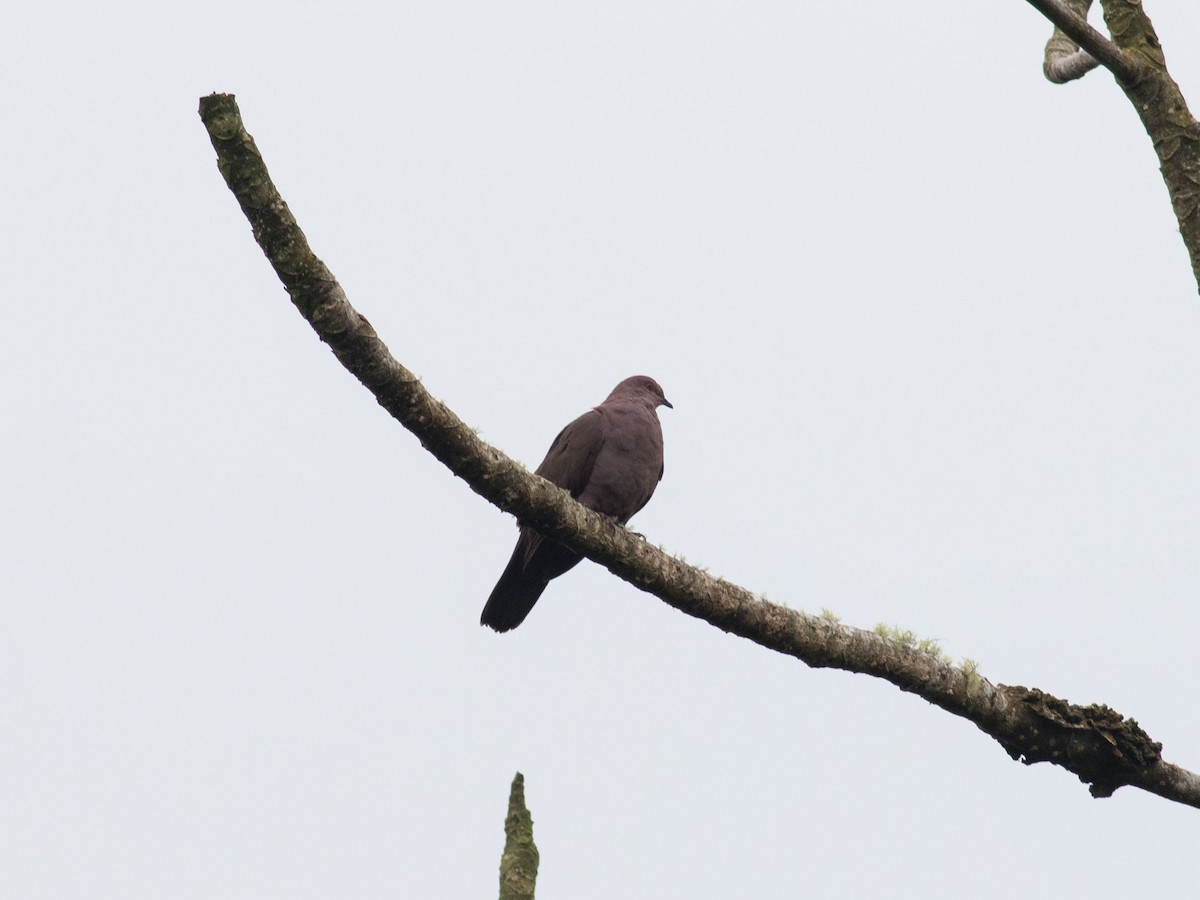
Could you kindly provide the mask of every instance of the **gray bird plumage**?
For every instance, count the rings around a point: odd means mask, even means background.
[[[604,402],[567,425],[555,439],[536,473],[562,488],[586,506],[623,524],[648,502],[663,474],[663,437],[656,410],[660,406],[673,407],[656,381],[646,376],[633,376],[619,383]],[[552,578],[560,576],[579,562],[582,557],[523,525],[511,558],[482,610],[481,623],[501,633],[513,629],[524,620]]]

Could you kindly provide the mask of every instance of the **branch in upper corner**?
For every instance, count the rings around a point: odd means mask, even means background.
[[[529,472],[476,435],[450,409],[436,399],[390,353],[368,321],[349,302],[330,270],[316,257],[276,187],[231,95],[214,94],[200,100],[200,114],[218,157],[218,168],[252,226],[254,236],[302,315],[342,363],[429,452],[485,499],[549,538],[603,565],[617,576],[687,614],[809,665],[872,675],[970,721],[999,742],[1014,757],[1030,762],[1053,761],[1095,787],[1105,796],[1122,785],[1134,785],[1184,804],[1200,807],[1200,777],[1162,761],[1158,746],[1133,723],[1101,707],[1078,707],[1045,694],[991,683],[973,670],[956,667],[918,643],[852,627],[771,602],[667,554],[574,500],[566,491]]]
[[[1121,83],[1129,85],[1136,82],[1141,69],[1111,41],[1087,23],[1086,18],[1072,6],[1080,6],[1085,14],[1091,0],[1078,0],[1071,5],[1061,0],[1027,0],[1032,5],[1056,26],[1056,32],[1047,45],[1044,68],[1047,79],[1059,83],[1080,77],[1097,64],[1107,67]],[[1089,64],[1081,57],[1068,60],[1081,50],[1095,61]],[[1056,42],[1055,38],[1060,32],[1066,37],[1066,42]],[[1051,58],[1052,46],[1055,50],[1055,58]]]
[[[1097,60],[1113,72],[1151,138],[1191,262],[1194,277],[1200,287],[1200,124],[1190,113],[1185,99],[1167,69],[1164,51],[1141,0],[1101,0],[1106,25],[1111,36],[1110,42],[1085,23],[1092,0],[1027,0],[1057,26],[1045,50],[1044,73],[1049,80],[1059,83],[1081,77]]]
[[[1168,70],[1162,44],[1140,0],[1101,0],[1106,26],[1119,50],[1140,67],[1138,77],[1131,83],[1122,83],[1122,89],[1130,100],[1152,141],[1159,159],[1162,176],[1168,188],[1181,235],[1188,250],[1195,278],[1200,287],[1200,123],[1190,113],[1186,100]]]

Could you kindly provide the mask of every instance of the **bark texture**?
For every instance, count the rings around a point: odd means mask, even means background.
[[[531,815],[525,804],[523,776],[519,771],[512,782],[505,825],[506,841],[500,864],[500,900],[534,900],[536,879],[540,856],[533,839],[533,824]]]

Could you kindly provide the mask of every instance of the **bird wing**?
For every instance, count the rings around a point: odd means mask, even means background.
[[[601,412],[594,408],[571,422],[556,436],[543,461],[536,470],[537,474],[569,492],[577,500],[587,486],[604,443],[604,418]],[[543,535],[523,525],[518,547],[523,565],[528,565],[543,542]]]
[[[598,409],[592,409],[565,426],[552,443],[544,460],[535,472],[568,492],[577,499],[589,482],[597,459],[605,442],[604,417]]]

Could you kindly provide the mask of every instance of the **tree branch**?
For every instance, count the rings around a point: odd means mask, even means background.
[[[1045,47],[1043,69],[1045,77],[1053,83],[1061,84],[1081,77],[1099,65],[1099,61],[1075,42],[1057,26]],[[1066,0],[1066,6],[1084,21],[1092,4],[1092,0]]]
[[[271,180],[254,141],[245,130],[233,96],[215,94],[200,100],[200,113],[218,156],[218,167],[251,224],[254,236],[301,313],[341,362],[438,459],[482,497],[542,533],[597,562],[625,580],[686,613],[814,667],[829,667],[876,676],[970,721],[997,740],[1015,760],[1054,762],[1079,776],[1097,797],[1108,796],[1121,785],[1134,785],[1176,801],[1200,807],[1200,777],[1162,761],[1158,746],[1135,723],[1104,707],[1078,707],[1035,690],[992,684],[969,668],[959,668],[913,642],[855,628],[759,599],[743,588],[681,562],[574,501],[567,492],[536,476],[481,439],[393,358],[366,319],[351,306],[327,267],[313,254],[303,234]]]
[[[1084,15],[1071,6],[1081,6],[1078,1],[1070,5],[1062,0],[1027,0],[1033,6],[1056,26],[1055,37],[1060,33],[1066,36],[1073,45],[1070,49],[1053,37],[1047,46],[1044,67],[1046,77],[1053,81],[1065,81],[1071,78],[1054,78],[1051,73],[1066,70],[1075,71],[1086,64],[1079,59],[1068,65],[1063,58],[1082,49],[1095,61],[1072,77],[1079,77],[1097,63],[1108,68],[1122,84],[1134,83],[1140,75],[1140,68],[1120,50],[1114,43],[1088,24]],[[1082,6],[1084,14],[1092,1],[1087,0]],[[1052,45],[1055,51],[1055,60],[1050,59]]]
[[[533,824],[531,815],[525,803],[523,775],[519,771],[512,782],[505,825],[506,841],[500,864],[500,900],[533,900],[540,856],[533,838]]]
[[[1043,69],[1046,78],[1053,83],[1060,84],[1079,79],[1099,65],[1098,61],[1087,52],[1077,47],[1060,30],[1056,29],[1047,44]]]
[[[1084,17],[1093,0],[1027,0],[1057,27],[1046,47],[1043,68],[1047,78],[1058,83],[1082,76],[1090,67],[1089,54],[1112,71],[1151,137],[1198,286],[1200,283],[1200,124],[1193,118],[1178,87],[1168,73],[1162,48],[1154,29],[1139,0],[1101,0],[1105,21],[1112,38],[1111,42],[1089,26]]]
[[[1129,83],[1122,82],[1122,88],[1134,107],[1153,143],[1183,239],[1188,250],[1195,278],[1200,287],[1200,142],[1200,125],[1189,111],[1186,101],[1167,69],[1161,43],[1139,0],[1101,0],[1106,24],[1116,43],[1126,56],[1139,61],[1141,76]]]

